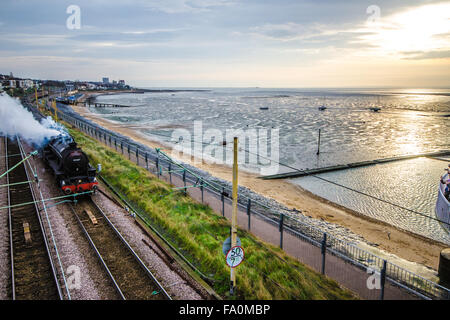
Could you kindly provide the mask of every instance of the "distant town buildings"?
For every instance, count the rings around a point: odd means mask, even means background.
[[[17,78],[13,76],[12,72],[8,75],[1,75],[0,73],[0,87],[2,90],[13,89],[18,89],[20,88],[25,90],[30,88],[39,87],[38,81],[37,80]]]
[[[127,87],[125,83],[125,80],[112,80],[112,82],[110,82],[108,77],[103,77],[102,79],[102,83],[105,88],[105,89],[114,88],[120,88],[122,89]]]
[[[110,82],[108,77],[104,77],[101,82],[89,81],[83,81],[75,80],[77,81],[67,80],[64,81],[50,80],[24,79],[13,76],[12,72],[8,75],[4,75],[0,74],[0,91],[11,90],[16,90],[25,91],[34,88],[40,89],[42,86],[53,91],[60,92],[62,96],[64,93],[89,90],[107,90],[130,89],[130,86],[126,85],[124,80],[114,80]]]

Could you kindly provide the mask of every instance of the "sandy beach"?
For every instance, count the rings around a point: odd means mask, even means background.
[[[397,228],[387,224],[370,218],[326,200],[311,193],[298,186],[291,183],[287,180],[264,180],[258,179],[258,175],[240,170],[239,175],[239,184],[248,188],[261,195],[275,200],[291,209],[301,210],[304,215],[319,219],[342,226],[361,236],[369,243],[374,245],[363,248],[376,254],[390,259],[394,258],[392,254],[413,263],[399,263],[408,269],[423,275],[428,274],[427,267],[437,270],[440,251],[447,246],[442,244]],[[91,112],[87,108],[79,106],[72,106],[73,110],[85,118],[90,120],[105,128],[129,137],[147,146],[161,148],[169,154],[172,150],[166,146],[151,140],[130,127],[110,122]],[[204,162],[199,164],[190,159],[179,159],[198,168],[209,172],[215,177],[230,181],[232,177],[232,170],[229,166],[208,163]]]

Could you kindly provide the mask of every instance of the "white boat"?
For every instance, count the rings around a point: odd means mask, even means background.
[[[450,202],[445,197],[444,193],[445,185],[440,182],[439,184],[439,188],[435,210],[436,217],[443,222],[447,222],[441,224],[446,230],[450,232]],[[448,178],[448,173],[442,177],[443,182],[444,180],[445,182]]]

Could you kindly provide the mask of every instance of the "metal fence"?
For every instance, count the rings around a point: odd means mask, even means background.
[[[436,283],[381,258],[352,244],[330,235],[316,227],[257,202],[244,195],[238,194],[238,226],[265,241],[280,247],[287,253],[313,269],[335,280],[343,286],[351,290],[364,299],[450,299],[450,290]],[[217,213],[231,220],[232,205],[231,190],[200,175],[187,166],[177,162],[159,150],[142,147],[128,138],[93,125],[86,121],[59,111],[59,117],[95,139],[122,154],[135,163],[153,173],[161,179],[170,183],[198,201],[208,205]]]

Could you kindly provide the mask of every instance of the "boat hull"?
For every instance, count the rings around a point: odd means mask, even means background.
[[[436,206],[435,211],[436,217],[441,221],[446,223],[441,223],[441,224],[446,230],[450,232],[450,202],[445,198],[444,194],[444,190],[445,186],[444,185],[440,183],[439,188]],[[448,174],[446,174],[443,178],[445,181],[447,178]]]

